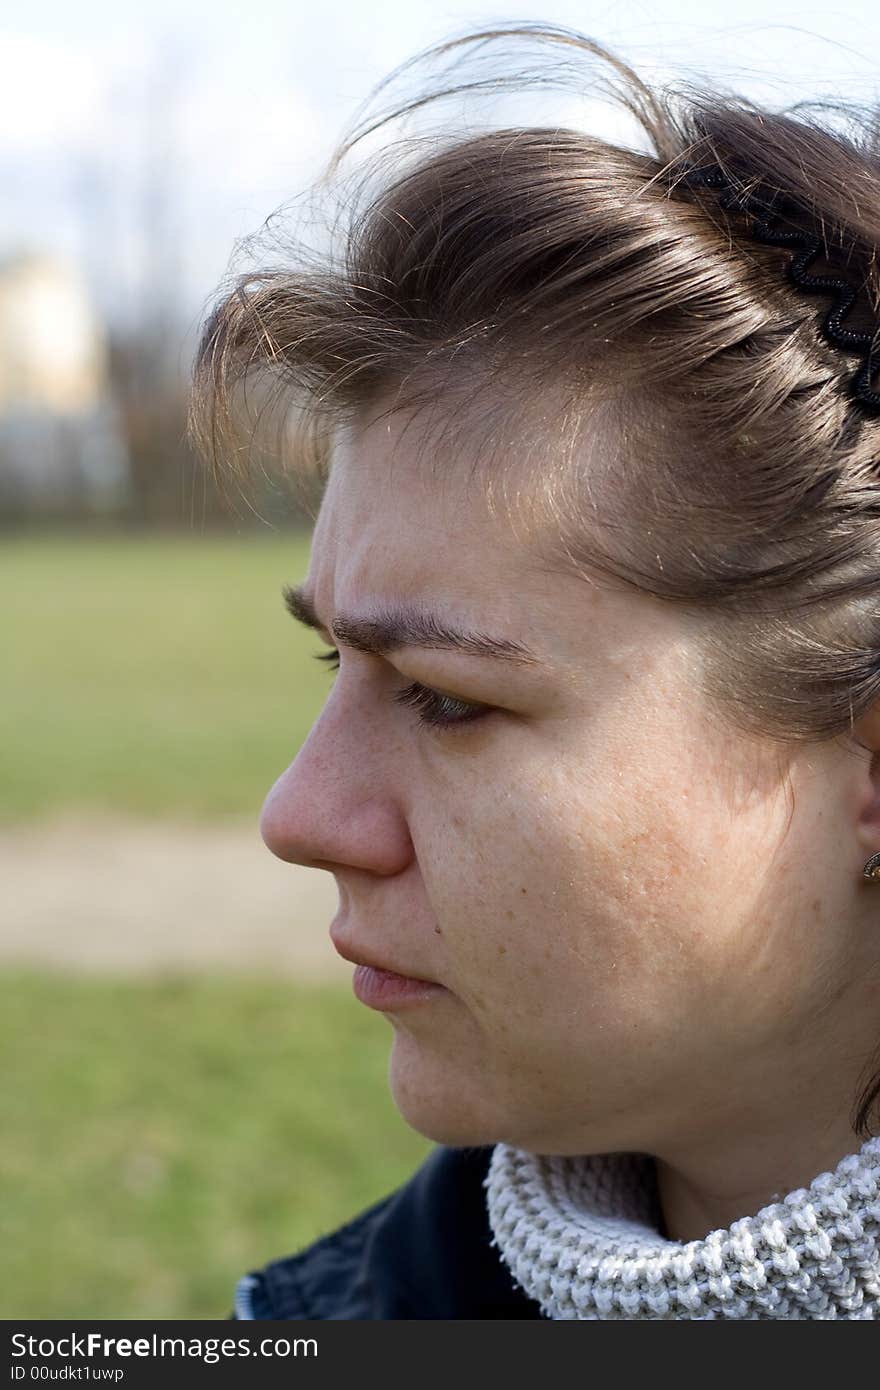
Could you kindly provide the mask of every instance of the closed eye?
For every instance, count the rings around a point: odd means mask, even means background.
[[[489,706],[462,702],[417,682],[413,682],[395,693],[392,698],[395,703],[413,708],[417,711],[419,722],[423,725],[441,729],[450,729],[463,724],[468,724],[485,717],[493,711]],[[328,651],[314,654],[316,660],[332,663],[331,669],[335,672],[339,669],[339,651],[334,648]]]

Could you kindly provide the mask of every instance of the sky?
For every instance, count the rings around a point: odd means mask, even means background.
[[[258,230],[268,216],[308,188],[362,101],[393,67],[432,43],[493,23],[526,20],[569,26],[610,45],[654,82],[682,74],[714,80],[780,105],[816,97],[880,101],[880,9],[875,0],[851,0],[835,9],[767,0],[589,0],[496,6],[407,0],[248,0],[78,0],[76,5],[35,1],[0,19],[0,165],[8,195],[0,204],[0,257],[21,250],[52,251],[80,263],[102,312],[121,321],[134,320],[155,302],[159,283],[163,300],[176,306],[183,329],[183,354],[240,241]],[[563,125],[586,120],[598,134],[619,133],[615,117],[567,92],[532,100],[521,96],[500,115]]]

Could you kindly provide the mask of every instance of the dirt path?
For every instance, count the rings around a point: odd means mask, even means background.
[[[219,828],[189,823],[142,823],[77,817],[37,826],[0,828],[0,964],[49,964],[72,970],[137,973],[206,967],[280,972],[305,978],[350,979],[352,968],[335,954],[326,932],[338,905],[335,882],[329,873],[281,863],[265,848],[254,823]]]

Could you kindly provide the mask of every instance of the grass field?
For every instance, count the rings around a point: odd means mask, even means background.
[[[297,986],[293,981],[226,978],[110,980],[8,970],[0,973],[0,1115],[0,1241],[3,1250],[2,1313],[5,1318],[226,1317],[238,1275],[338,1225],[407,1178],[429,1146],[400,1120],[386,1088],[389,1024],[357,1004],[347,988]],[[330,687],[327,668],[309,658],[320,645],[284,613],[280,586],[304,578],[308,565],[308,538],[5,538],[0,549],[0,640],[5,659],[0,715],[0,820],[7,824],[87,811],[151,818],[256,819],[265,794],[299,749]]]
[[[2,1306],[4,1318],[223,1318],[230,1311],[235,1279],[250,1268],[295,1249],[371,1203],[409,1175],[430,1146],[398,1117],[386,1086],[390,1025],[357,1005],[345,991],[234,979],[102,982],[18,972],[0,975],[0,1036],[6,1061],[0,1083],[3,1135],[0,1147],[0,1243],[3,1251]]]
[[[321,644],[286,615],[280,594],[282,583],[302,580],[308,568],[309,538],[273,535],[248,539],[214,537],[4,538],[0,551],[0,644],[4,653],[4,687],[0,710],[0,821],[30,819],[81,808],[159,817],[171,814],[207,819],[255,816],[270,785],[295,755],[324,700],[330,680],[326,666],[309,659]]]

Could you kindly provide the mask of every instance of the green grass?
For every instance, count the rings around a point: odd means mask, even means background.
[[[3,1253],[3,1317],[225,1317],[240,1273],[302,1246],[378,1199],[410,1174],[430,1145],[404,1125],[387,1091],[388,1026],[337,987],[307,988],[288,982],[214,978],[116,982],[31,972],[0,973],[0,1039],[4,1044],[0,1102],[0,1247]],[[0,820],[8,824],[81,811],[202,821],[256,817],[268,788],[300,748],[330,686],[327,668],[309,658],[320,644],[286,615],[279,590],[307,573],[309,537],[133,537],[4,539],[0,554],[3,698],[0,702]]]
[[[0,1150],[0,1246],[3,1252],[4,1318],[223,1318],[230,1311],[235,1280],[249,1269],[298,1248],[383,1196],[413,1171],[431,1145],[404,1125],[389,1096],[386,1077],[391,1031],[386,1021],[358,1007],[346,990],[253,980],[96,981],[17,971],[0,975],[0,1032],[5,1060],[0,1088],[4,1138]]]
[[[0,702],[0,821],[34,820],[60,812],[94,810],[154,817],[178,815],[206,820],[255,816],[269,788],[303,743],[330,686],[327,668],[309,657],[321,647],[316,637],[297,626],[283,610],[281,584],[300,580],[308,570],[309,536],[276,534],[263,538],[138,536],[4,538],[0,553],[0,648],[3,652],[3,698]]]

